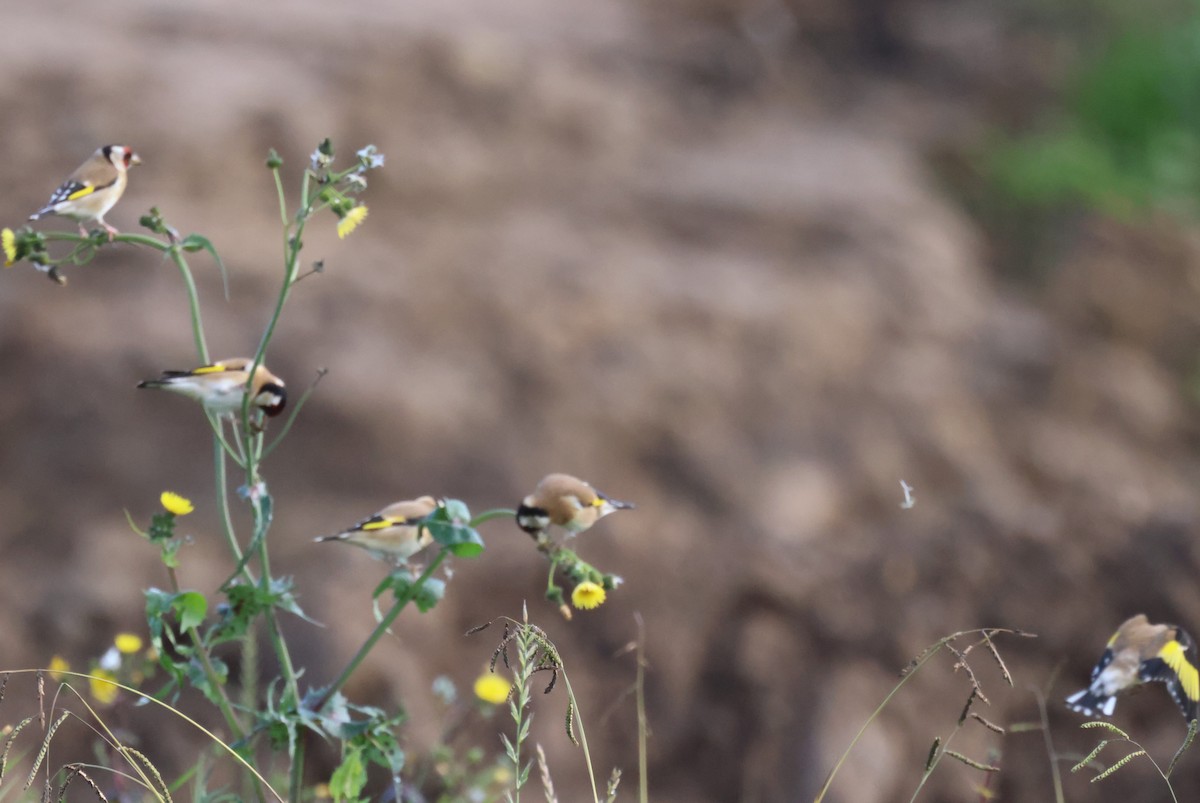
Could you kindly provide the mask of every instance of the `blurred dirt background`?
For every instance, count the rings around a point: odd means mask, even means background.
[[[515,505],[547,470],[575,472],[639,509],[609,518],[580,540],[583,556],[627,580],[602,608],[565,623],[542,597],[544,566],[524,535],[504,521],[485,526],[486,556],[458,562],[444,602],[429,615],[408,614],[351,685],[352,697],[408,708],[413,760],[439,731],[431,680],[445,673],[466,692],[495,646],[490,635],[463,638],[468,627],[528,605],[564,652],[599,767],[626,769],[625,800],[636,790],[631,658],[616,655],[646,617],[653,801],[810,801],[852,735],[923,647],[956,630],[993,624],[1033,631],[1039,638],[998,642],[1016,681],[1011,691],[987,656],[972,661],[993,705],[982,713],[998,724],[1035,721],[1043,692],[1054,742],[1063,755],[1085,754],[1095,742],[1060,699],[1082,685],[1113,628],[1134,612],[1200,629],[1196,496],[1200,451],[1191,383],[1200,343],[1200,236],[1166,216],[1120,222],[1080,214],[1056,232],[1053,257],[1036,272],[1012,269],[1013,244],[980,225],[953,187],[972,183],[971,158],[997,129],[1022,123],[1052,101],[1074,54],[1064,34],[1024,26],[1020,7],[937,0],[483,0],[346,3],[116,0],[102,5],[50,0],[6,9],[0,83],[8,166],[0,218],[14,227],[98,144],[130,143],[144,159],[109,222],[129,231],[152,204],[181,230],[210,236],[231,269],[230,302],[210,261],[194,259],[213,354],[250,355],[270,312],[281,273],[278,208],[263,157],[272,146],[283,155],[291,192],[317,141],[330,135],[343,159],[370,142],[388,156],[365,196],[371,216],[350,239],[337,241],[331,216],[312,226],[305,257],[325,260],[326,272],[297,286],[269,357],[297,394],[321,366],[331,371],[266,470],[278,511],[271,537],[275,571],[294,576],[306,611],[327,626],[288,621],[309,684],[327,683],[374,624],[368,594],[385,569],[360,551],[311,543],[393,500],[428,493],[459,497],[476,509]],[[120,245],[56,286],[24,265],[0,274],[0,638],[6,667],[44,666],[55,652],[82,666],[120,630],[144,631],[142,588],[166,582],[153,550],[128,530],[123,509],[145,522],[165,487],[195,499],[182,582],[209,592],[228,574],[213,513],[210,434],[199,412],[182,399],[133,391],[137,380],[195,363],[184,295],[171,263]],[[856,803],[909,799],[934,736],[952,730],[969,688],[948,657],[920,674],[872,728],[839,775],[828,800]],[[1051,800],[1050,767],[1041,733],[994,734],[969,725],[953,746],[1004,768],[990,786],[1005,801]],[[1185,730],[1167,695],[1154,688],[1119,704],[1116,720],[1167,761]],[[563,800],[586,798],[581,756],[561,735],[562,695],[538,700],[536,737],[547,746]],[[1096,787],[1083,774],[1066,778],[1068,800],[1153,801],[1167,797],[1147,764],[1136,764]],[[948,760],[921,795],[928,801],[978,800],[982,774]],[[187,734],[164,724],[144,750],[169,767],[186,759]],[[1200,784],[1200,755],[1190,754],[1174,786],[1188,798]],[[314,746],[313,782],[333,766],[334,756]],[[915,488],[917,506],[902,510],[901,478]],[[479,728],[478,743],[498,748],[495,728]]]

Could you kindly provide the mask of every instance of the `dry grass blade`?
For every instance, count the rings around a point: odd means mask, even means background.
[[[973,711],[970,715],[972,719],[978,722],[986,728],[998,734],[1004,735],[1007,731],[1004,727],[990,721]]]
[[[37,697],[39,713],[39,724],[44,730],[46,725],[45,712],[45,685],[43,672],[39,669],[36,674],[37,684]]]
[[[958,720],[958,725],[962,725],[965,721],[970,713],[971,706],[976,698],[980,696],[978,687],[973,687],[970,693]]]
[[[575,711],[575,702],[573,697],[568,697],[568,703],[565,720],[565,724],[566,732],[570,740],[577,746],[580,744],[574,733]]]
[[[945,646],[958,660],[954,667],[955,670],[962,669],[965,671],[974,690],[980,700],[990,706],[990,701],[982,691],[979,683],[972,669],[966,659],[966,654],[970,650],[960,651],[952,644],[948,642]]]
[[[1088,729],[1101,728],[1116,734],[1121,738],[1126,740],[1130,740],[1129,735],[1124,731],[1110,722],[1102,720],[1091,720],[1080,725],[1081,729]]]
[[[6,771],[9,754],[13,743],[21,730],[34,721],[34,717],[28,717],[23,720],[8,734],[3,751],[0,755],[0,781],[2,781]]]
[[[607,783],[606,795],[606,799],[605,803],[612,803],[616,800],[618,789],[622,775],[622,771],[618,768],[614,768]]]
[[[544,751],[540,743],[535,744],[536,753],[536,757],[542,784],[547,803],[558,803],[547,761]]]
[[[100,789],[96,783],[84,770],[82,764],[70,764],[63,768],[67,770],[66,775],[58,789],[57,798],[57,803],[65,803],[68,789],[73,780],[77,777],[82,777],[89,785],[102,803],[107,803],[108,799]]]
[[[1095,783],[1108,777],[1123,767],[1135,758],[1148,755],[1144,750],[1139,749],[1132,752],[1120,760],[1110,767],[1091,779],[1090,783]]]
[[[985,764],[970,758],[956,751],[951,750],[947,750],[945,754],[971,767],[986,772],[999,772],[1000,768],[996,766]]]
[[[931,771],[935,763],[938,754],[938,750],[941,744],[941,740],[940,736],[934,739],[928,754],[925,764],[925,771],[927,772]]]
[[[1108,744],[1110,740],[1101,740],[1094,749],[1090,753],[1071,768],[1072,773],[1078,772],[1088,765],[1097,758],[1099,754]]]
[[[1198,728],[1200,728],[1200,721],[1193,719],[1189,721],[1187,733],[1184,741],[1173,757],[1164,775],[1168,780],[1178,761],[1194,741]]]
[[[160,799],[172,803],[172,799],[168,788],[156,767],[143,753],[127,746],[122,746],[120,751],[136,768],[139,761],[141,765],[139,772],[145,779],[145,771],[149,772],[158,788],[151,788]],[[130,759],[138,759],[136,762]]]
[[[48,730],[43,739],[41,747],[36,757],[23,789],[27,790],[32,784],[48,752],[50,743],[57,730],[61,725],[71,714],[63,712]]]
[[[991,639],[990,635],[988,631],[984,631],[983,636],[985,643],[1001,670],[1003,676],[1011,688],[1013,685],[1013,679],[1007,667]]]

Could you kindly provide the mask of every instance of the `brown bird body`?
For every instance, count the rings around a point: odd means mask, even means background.
[[[110,239],[119,231],[104,221],[104,216],[118,201],[126,189],[128,168],[140,163],[140,157],[125,145],[108,145],[100,148],[57,188],[46,205],[30,216],[29,220],[36,220],[47,214],[55,214],[79,221],[81,234],[86,237],[88,233],[83,223],[87,221],[96,221],[107,231]]]
[[[561,527],[572,536],[586,531],[601,518],[619,509],[633,509],[633,504],[612,499],[590,486],[587,482],[566,474],[554,473],[546,476],[538,484],[533,493],[525,497],[517,512],[517,522],[522,529],[532,534],[544,533],[552,524]]]
[[[186,371],[164,371],[160,379],[139,382],[138,388],[162,389],[181,394],[200,402],[205,408],[218,415],[236,415],[241,413],[248,383],[250,387],[252,409],[257,408],[269,416],[276,416],[282,412],[286,404],[286,392],[284,382],[261,364],[255,369],[253,382],[248,382],[250,376],[249,369],[254,360],[244,358],[232,358]]]
[[[426,495],[412,500],[399,501],[388,506],[344,531],[332,535],[316,538],[316,542],[331,541],[342,541],[361,547],[379,559],[400,565],[432,543],[433,539],[428,530],[420,527],[420,522],[436,510],[439,503],[434,497]]]

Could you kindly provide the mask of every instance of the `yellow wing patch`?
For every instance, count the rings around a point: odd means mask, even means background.
[[[1187,698],[1193,701],[1200,701],[1200,670],[1188,661],[1184,647],[1178,640],[1171,640],[1161,649],[1158,655],[1178,677],[1182,688]]]
[[[387,518],[376,520],[372,520],[365,523],[358,528],[361,531],[374,531],[386,529],[396,526],[405,524],[406,520],[402,517]]]
[[[93,186],[86,186],[73,192],[67,196],[66,200],[75,200],[93,193],[97,189]]]
[[[602,507],[605,501],[602,497],[598,496],[592,501],[591,506],[594,507]]]
[[[191,373],[194,375],[217,373],[225,371],[226,369],[223,363],[217,363],[212,365],[204,366],[194,369]]]

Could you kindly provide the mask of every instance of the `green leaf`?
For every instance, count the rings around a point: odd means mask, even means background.
[[[479,534],[469,523],[471,519],[470,512],[467,506],[459,500],[448,499],[428,517],[423,525],[437,543],[450,549],[453,554],[460,557],[475,557],[482,553],[485,547],[483,540]]]
[[[329,784],[330,793],[335,803],[351,800],[357,801],[359,796],[366,784],[367,774],[361,748],[350,747],[341,763],[332,774]]]
[[[146,614],[150,635],[159,653],[163,653],[161,639],[163,632],[163,619],[170,610],[174,594],[153,587],[145,590],[144,595],[146,599]]]
[[[172,606],[179,618],[181,627],[186,630],[201,625],[207,613],[207,600],[201,593],[192,591],[193,592],[181,592],[177,594],[172,602]]]

